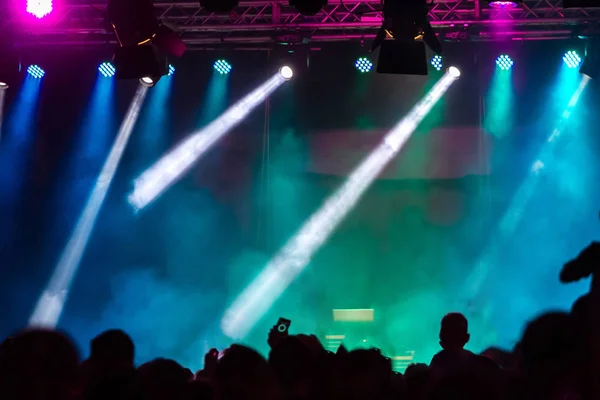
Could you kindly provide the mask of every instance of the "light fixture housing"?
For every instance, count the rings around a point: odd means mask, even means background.
[[[367,58],[365,57],[361,57],[357,59],[355,63],[355,67],[359,72],[363,73],[367,73],[371,71],[373,67],[373,66],[372,62]]]
[[[522,0],[517,1],[517,0],[512,1],[510,0],[501,0],[497,1],[488,1],[490,7],[498,9],[510,9],[517,8],[522,1]]]
[[[295,8],[301,14],[305,16],[314,16],[320,11],[328,4],[328,0],[289,0],[289,5]]]
[[[139,79],[139,83],[143,86],[150,88],[155,86],[160,79],[160,75],[159,77],[154,77],[146,76]]]
[[[239,0],[199,0],[200,6],[210,12],[221,13],[228,13],[233,11],[239,4]]]
[[[284,66],[280,68],[279,72],[282,77],[286,80],[290,80],[293,76],[293,71],[291,67],[287,66]]]

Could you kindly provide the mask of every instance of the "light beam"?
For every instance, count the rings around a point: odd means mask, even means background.
[[[167,189],[182,177],[202,155],[227,133],[236,126],[245,118],[274,91],[286,81],[285,77],[279,72],[226,111],[221,116],[204,128],[187,138],[174,149],[164,156],[134,181],[134,190],[129,196],[129,203],[138,211],[144,208],[158,197]]]
[[[473,270],[467,278],[463,292],[467,298],[471,299],[479,294],[481,288],[490,272],[506,238],[511,237],[516,231],[523,217],[525,209],[534,193],[539,181],[539,175],[544,168],[545,164],[552,155],[557,139],[561,134],[573,110],[590,81],[589,77],[583,75],[578,87],[571,97],[567,106],[561,115],[559,122],[543,145],[538,156],[532,165],[529,173],[517,190],[505,212],[500,219],[497,229],[491,236]]]
[[[37,326],[55,328],[60,318],[74,277],[77,271],[94,226],[113,179],[138,117],[148,89],[140,85],[138,88],[112,147],[84,209],[55,269],[49,283],[39,299],[35,309],[30,318],[29,322],[31,326]]]
[[[221,328],[226,335],[235,339],[243,338],[262,317],[285,290],[302,271],[315,253],[325,242],[341,222],[357,203],[363,194],[386,166],[398,153],[421,122],[458,77],[458,70],[454,68],[448,71],[402,121],[387,134],[382,142],[352,173],[347,180],[309,219],[275,256],[258,276],[237,298],[225,314],[221,322]]]

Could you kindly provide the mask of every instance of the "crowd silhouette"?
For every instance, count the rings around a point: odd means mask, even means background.
[[[376,349],[346,350],[342,345],[336,353],[327,352],[315,335],[292,335],[273,327],[266,338],[271,349],[267,359],[247,346],[233,345],[221,354],[215,348],[206,353],[204,369],[195,373],[173,360],[160,358],[138,366],[134,364],[135,346],[129,335],[120,330],[108,330],[90,341],[90,357],[82,362],[74,345],[67,335],[57,331],[29,328],[5,339],[0,346],[0,399],[65,400],[214,400],[247,399],[251,400],[374,399],[442,400],[451,399],[534,399],[544,400],[599,399],[600,355],[600,289],[595,273],[600,263],[600,243],[593,243],[565,265],[559,277],[565,283],[592,276],[591,290],[575,302],[569,312],[547,312],[528,323],[517,346],[509,351],[491,348],[478,355],[465,349],[470,339],[467,319],[460,313],[449,313],[442,319],[439,336],[441,349],[428,364],[411,364],[403,374],[392,372],[392,362]]]

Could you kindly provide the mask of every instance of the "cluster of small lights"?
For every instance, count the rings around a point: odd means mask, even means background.
[[[116,71],[115,67],[110,63],[108,62],[103,62],[98,68],[98,70],[102,75],[103,76],[107,78],[113,77],[115,75]]]
[[[493,1],[489,3],[490,7],[503,9],[508,8],[516,8],[517,6],[517,2],[513,1]]]
[[[40,19],[51,13],[53,9],[52,4],[52,0],[27,0],[27,6],[26,11],[39,19]]]
[[[578,55],[576,51],[567,51],[563,57],[564,64],[565,63],[568,67],[569,68],[576,68],[580,66],[581,60],[580,56]]]
[[[38,66],[36,65],[32,65],[27,68],[27,70],[28,74],[37,79],[40,79],[45,75],[45,71]]]
[[[355,67],[362,73],[365,73],[370,72],[373,66],[373,65],[369,59],[364,57],[360,57],[355,63]]]
[[[232,67],[227,61],[220,59],[215,62],[214,65],[215,70],[222,75],[226,75],[227,74],[231,71]]]
[[[175,67],[173,65],[169,65],[168,70],[168,76],[172,76],[175,72]]]
[[[441,70],[443,66],[442,57],[438,55],[435,55],[431,60],[431,64],[437,71],[441,71]]]
[[[499,56],[496,60],[496,65],[502,70],[510,70],[514,64],[513,60],[507,55],[504,54]]]

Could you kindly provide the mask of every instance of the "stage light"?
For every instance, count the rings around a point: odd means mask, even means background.
[[[27,68],[27,70],[28,74],[33,77],[37,79],[41,79],[45,75],[45,71],[43,69],[36,65],[32,65]]]
[[[238,0],[200,0],[199,2],[201,7],[205,8],[207,12],[224,13],[228,13],[233,11],[239,4]]]
[[[26,9],[28,13],[33,15],[39,19],[40,19],[51,13],[53,9],[52,0],[27,0],[27,7]]]
[[[461,73],[459,69],[453,66],[452,65],[449,69],[448,67],[448,72],[450,75],[451,76],[455,78],[459,78],[461,75]]]
[[[174,66],[170,64],[168,68],[168,76],[172,76],[175,72],[175,68]]]
[[[500,9],[508,9],[515,8],[519,5],[517,1],[490,1],[489,3],[490,7]]]
[[[116,70],[112,64],[108,62],[102,62],[98,68],[99,71],[104,77],[109,78],[114,76],[116,72]]]
[[[9,87],[8,83],[0,81],[0,90],[4,90],[9,88]]]
[[[319,210],[312,214],[300,229],[271,260],[252,282],[235,300],[225,313],[221,321],[222,331],[232,339],[242,339],[265,314],[279,297],[311,261],[314,255],[335,231],[337,227],[357,204],[362,196],[380,174],[402,149],[412,134],[439,100],[456,80],[456,69],[451,69],[440,79],[423,99],[387,134],[383,140],[350,175],[339,189],[325,201]]]
[[[30,326],[51,328],[55,328],[58,323],[66,302],[69,291],[78,269],[99,214],[137,121],[147,93],[146,87],[138,87],[110,151],[74,229],[57,264],[49,282],[39,299],[29,321]]]
[[[214,68],[219,74],[224,75],[228,74],[232,70],[232,66],[226,61],[222,59],[218,59],[214,64]]]
[[[373,66],[373,65],[369,59],[365,57],[360,57],[362,58],[357,59],[355,63],[355,67],[362,73],[366,73],[371,71]]]
[[[161,77],[156,78],[150,77],[143,77],[139,79],[140,84],[146,87],[150,88],[156,85],[156,84],[160,78]]]
[[[569,51],[564,54],[563,59],[564,63],[568,66],[567,67],[572,69],[580,66],[582,60],[576,51]]]
[[[286,80],[290,80],[293,76],[293,71],[291,67],[287,66],[282,66],[284,67],[280,68],[280,75]]]
[[[496,65],[502,70],[509,70],[513,67],[514,63],[510,56],[504,54],[499,56],[496,60]]]
[[[600,76],[600,42],[596,39],[590,39],[586,44],[585,55],[579,71],[582,74],[592,79],[598,79]]]
[[[272,93],[286,81],[282,73],[278,71],[276,74],[227,110],[219,117],[204,128],[188,137],[149,168],[134,181],[134,189],[128,198],[130,204],[138,211],[150,204],[179,179],[215,144],[243,120]]]
[[[435,54],[442,55],[442,44],[438,38],[429,20],[428,9],[428,3],[424,0],[408,1],[393,0],[383,2],[383,23],[376,36],[371,47],[371,52],[381,46],[377,66],[377,72],[381,73],[427,75],[427,65],[426,44]],[[385,40],[390,37],[394,40]]]
[[[328,2],[327,0],[289,0],[289,5],[295,8],[301,14],[305,16],[314,16],[326,6]]]
[[[437,71],[441,71],[443,67],[442,57],[438,55],[435,55],[431,60],[431,64]]]

